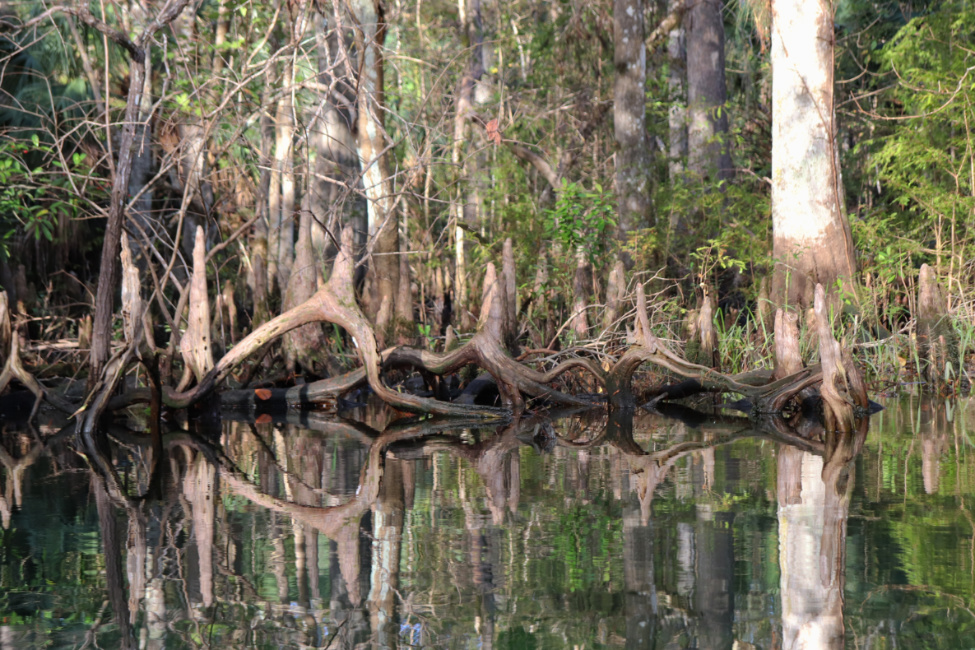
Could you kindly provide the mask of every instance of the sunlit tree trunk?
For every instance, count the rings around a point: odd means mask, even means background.
[[[833,57],[834,31],[831,4],[825,0],[772,0],[772,101],[773,107],[772,188],[773,252],[775,263],[772,293],[772,302],[811,306],[815,284],[833,288],[838,278],[852,279],[855,270],[854,249],[849,225],[846,216],[836,139],[833,81]]]
[[[387,28],[384,3],[371,0],[356,0],[350,4],[356,17],[355,41],[359,70],[357,105],[357,146],[367,204],[368,237],[372,246],[372,257],[367,275],[371,289],[365,300],[366,312],[376,320],[377,331],[388,330],[398,294],[400,276],[398,224],[393,209],[394,198],[392,180],[389,169],[385,123],[384,58],[383,50]],[[387,309],[381,309],[383,299],[390,301]]]
[[[279,100],[276,114],[274,159],[268,197],[269,211],[268,246],[268,279],[269,285],[276,283],[282,295],[286,291],[293,261],[294,235],[295,189],[292,145],[294,130],[291,96],[287,93]],[[290,79],[293,67],[286,63],[284,67],[286,78]]]
[[[721,0],[697,0],[689,3],[685,17],[686,43],[688,149],[688,169],[700,178],[720,180],[731,176],[731,162],[727,144],[728,118],[725,105],[727,96],[725,76],[724,29]]]
[[[646,130],[646,55],[644,17],[644,4],[642,0],[614,0],[614,59],[616,71],[614,91],[614,129],[618,150],[616,154],[616,189],[619,208],[619,232],[622,237],[636,229],[651,226],[650,159]]]
[[[465,151],[471,130],[469,124],[475,99],[475,89],[484,72],[483,49],[483,38],[479,0],[458,0],[458,10],[460,18],[462,43],[468,50],[468,63],[457,86],[455,101],[453,144],[451,152],[451,161],[454,167],[464,178],[458,185],[457,196],[453,204],[455,260],[455,309],[460,313],[459,324],[462,329],[469,330],[472,326],[469,305],[466,240],[463,226],[473,226],[477,219],[478,200],[475,179],[478,174],[478,161],[476,155],[466,156]]]

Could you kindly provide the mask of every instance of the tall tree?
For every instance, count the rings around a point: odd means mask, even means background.
[[[699,177],[717,180],[729,178],[731,174],[731,160],[727,144],[728,118],[725,106],[727,95],[725,76],[725,42],[721,0],[697,0],[690,3],[684,16],[686,37],[687,109],[688,131],[688,169]]]
[[[614,129],[618,150],[616,156],[616,187],[619,209],[619,232],[623,236],[635,229],[649,226],[651,221],[650,169],[651,161],[646,132],[646,55],[644,9],[643,0],[614,0],[614,60],[616,71],[614,91]]]
[[[385,125],[384,46],[387,30],[384,2],[369,0],[357,0],[349,5],[355,13],[354,39],[359,70],[357,101],[357,146],[367,204],[368,236],[372,254],[367,275],[370,289],[365,301],[367,310],[374,319],[380,334],[389,327],[394,313],[400,313],[395,302],[399,293],[400,276],[398,223],[394,213],[394,200]],[[388,301],[386,309],[382,307],[383,300]]]
[[[480,201],[474,180],[478,175],[478,156],[465,154],[465,147],[471,131],[470,125],[475,99],[475,89],[485,72],[483,39],[480,0],[458,0],[462,42],[469,52],[468,62],[457,85],[455,104],[453,144],[451,151],[451,162],[456,169],[461,170],[468,181],[463,188],[459,183],[457,198],[453,205],[455,257],[455,304],[459,312],[458,323],[462,329],[469,330],[472,326],[468,302],[467,257],[464,227],[474,225],[477,220],[477,213]]]
[[[833,78],[834,25],[831,4],[828,0],[771,0],[772,80],[772,204],[774,273],[771,299],[780,304],[811,305],[815,284],[833,287],[838,278],[852,278],[855,268],[853,241],[846,215],[836,138]]]

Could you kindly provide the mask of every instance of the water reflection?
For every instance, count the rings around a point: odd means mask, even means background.
[[[967,453],[961,411],[927,403],[883,413],[862,457],[868,427],[839,436],[780,420],[754,421],[669,408],[669,419],[651,413],[625,417],[590,414],[555,421],[537,415],[485,430],[473,422],[395,420],[396,414],[368,412],[355,422],[308,414],[270,423],[225,422],[220,430],[172,431],[165,435],[161,498],[145,498],[154,455],[147,437],[121,428],[110,432],[111,476],[91,474],[62,438],[11,432],[0,455],[5,484],[0,566],[0,648],[92,644],[107,647],[415,647],[842,648],[855,638],[898,639],[910,648],[911,624],[890,625],[891,611],[925,611],[924,625],[953,625],[955,643],[966,633],[949,614],[971,600],[971,585],[939,580],[938,572],[963,575],[975,530],[941,539],[943,564],[928,565],[911,551],[909,513],[876,516],[893,502],[920,504],[959,526],[965,519],[964,496],[975,491],[975,461]],[[925,502],[944,490],[945,467],[959,501]]]

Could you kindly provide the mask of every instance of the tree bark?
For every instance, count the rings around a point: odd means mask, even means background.
[[[684,164],[687,154],[687,123],[685,90],[686,62],[686,41],[683,21],[675,21],[668,34],[668,46],[667,50],[669,66],[668,79],[668,87],[670,95],[668,168],[671,182],[676,182],[684,171]],[[673,12],[675,7],[683,5],[683,0],[669,0],[668,7]],[[676,225],[676,211],[671,217],[671,229]]]
[[[312,228],[312,242],[320,263],[323,252],[332,243],[326,232],[338,233],[346,219],[355,219],[357,231],[366,232],[365,205],[353,191],[357,183],[358,159],[356,140],[353,130],[357,117],[355,110],[355,83],[340,67],[341,53],[345,46],[346,36],[323,16],[317,38],[319,82],[329,91],[320,97],[321,111],[310,132],[309,143],[314,152],[315,158],[312,177],[309,182],[309,206],[315,221]],[[338,39],[343,39],[341,48]]]
[[[295,262],[290,277],[283,305],[283,310],[290,310],[311,298],[317,290],[318,280],[318,269],[312,243],[312,213],[303,210],[300,220],[300,232],[296,248]],[[286,363],[289,371],[295,372],[298,366],[308,372],[317,372],[321,366],[327,353],[327,343],[320,323],[309,323],[284,335],[284,347]]]
[[[274,160],[268,195],[269,213],[268,244],[268,286],[276,285],[283,296],[288,286],[293,260],[295,191],[292,142],[294,133],[291,96],[287,92],[278,102],[275,123],[275,135]],[[284,67],[286,79],[290,79],[292,66],[287,62]]]
[[[274,67],[269,65],[266,77],[266,86],[262,96],[260,124],[260,151],[257,208],[258,215],[250,245],[251,259],[248,281],[252,292],[253,312],[251,319],[251,328],[256,328],[268,320],[270,316],[268,303],[269,281],[272,275],[269,269],[268,241],[271,217],[270,203],[273,156],[272,152],[274,139],[274,118],[271,112],[268,98],[274,74]]]
[[[772,70],[773,88],[772,203],[774,271],[772,301],[779,306],[786,304],[808,308],[812,303],[816,283],[832,288],[841,277],[851,282],[855,271],[854,247],[846,213],[836,140],[833,80],[833,52],[834,34],[831,4],[826,0],[772,0]]]
[[[457,196],[452,206],[454,214],[455,278],[456,295],[455,307],[460,317],[458,323],[463,330],[469,330],[472,325],[468,300],[468,282],[465,226],[472,226],[477,218],[468,219],[469,212],[476,214],[478,205],[477,192],[472,179],[477,175],[477,156],[465,157],[465,149],[470,131],[469,122],[473,114],[475,87],[484,72],[482,47],[483,39],[481,25],[479,0],[458,0],[458,9],[461,21],[461,40],[469,52],[468,64],[457,86],[455,102],[454,129],[454,138],[451,154],[452,165],[463,175],[463,181],[458,184]]]
[[[614,61],[616,70],[614,90],[614,131],[618,149],[616,155],[616,189],[619,208],[618,234],[624,240],[633,230],[652,226],[651,209],[650,173],[651,161],[646,132],[646,47],[644,37],[644,4],[642,0],[614,0]]]
[[[400,282],[398,223],[393,211],[394,198],[388,159],[385,126],[384,60],[383,49],[387,30],[384,3],[371,0],[356,0],[350,4],[356,15],[355,43],[361,75],[358,80],[357,107],[357,147],[367,202],[368,237],[372,255],[367,273],[371,290],[365,301],[366,314],[377,319],[376,326],[380,331],[388,329],[390,323],[377,321],[383,297],[396,301]],[[391,316],[398,310],[390,309],[387,313]]]
[[[698,0],[690,4],[685,15],[686,43],[688,145],[688,169],[701,179],[721,180],[731,178],[731,161],[727,143],[728,119],[725,105],[727,97],[725,78],[724,28],[721,0]]]
[[[157,226],[154,222],[152,211],[153,189],[146,186],[152,176],[153,160],[151,143],[152,139],[151,115],[152,95],[152,71],[147,69],[144,79],[144,85],[138,113],[138,123],[135,127],[134,140],[135,150],[133,154],[132,170],[128,186],[129,196],[138,197],[133,204],[129,214],[130,219],[134,224],[138,236],[136,240],[136,251],[143,251],[157,240],[155,236]],[[150,262],[148,252],[144,252],[138,262],[142,268]]]
[[[205,248],[205,236],[202,227],[196,226],[195,241],[193,252],[193,270],[189,285],[189,311],[187,319],[187,328],[180,340],[180,349],[187,368],[199,383],[214,366],[214,360],[211,342],[211,323],[206,275]],[[180,385],[184,388],[188,383],[188,373],[185,373]]]

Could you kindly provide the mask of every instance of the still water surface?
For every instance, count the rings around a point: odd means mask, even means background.
[[[683,421],[640,412],[631,422],[590,415],[553,421],[529,418],[505,427],[388,423],[372,412],[356,424],[307,415],[300,424],[224,422],[219,429],[173,432],[164,439],[162,498],[122,500],[90,473],[67,443],[40,444],[32,431],[7,431],[3,438],[0,516],[0,648],[199,648],[603,648],[975,648],[975,402],[947,403],[904,398],[873,417],[866,439],[809,441],[737,418],[682,415]],[[152,455],[145,438],[120,428],[112,432],[113,459],[127,495],[143,493]]]

